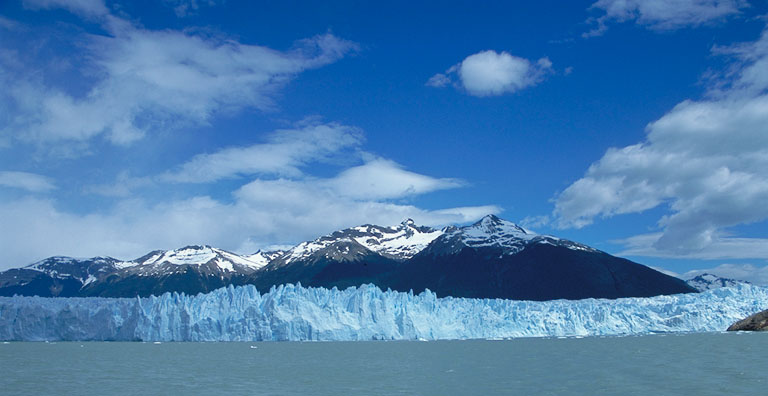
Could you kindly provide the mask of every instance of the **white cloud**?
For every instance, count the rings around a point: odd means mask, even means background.
[[[720,277],[748,281],[756,285],[764,286],[768,286],[768,266],[758,267],[752,264],[722,264],[713,268],[688,271],[680,277],[683,279],[690,279],[702,274],[707,273],[715,275]]]
[[[609,217],[620,214],[641,212],[664,204],[670,212],[658,221],[663,232],[649,244],[629,247],[637,254],[694,257],[765,257],[766,251],[758,246],[761,241],[730,237],[725,231],[729,227],[768,220],[768,143],[768,95],[763,93],[762,79],[754,77],[755,68],[767,60],[768,53],[752,52],[744,60],[728,85],[733,88],[716,92],[710,99],[698,101],[687,100],[679,104],[660,119],[647,126],[647,138],[644,142],[622,148],[610,148],[601,159],[590,166],[584,177],[575,182],[556,197],[554,214],[560,227],[582,227],[592,223],[596,217]],[[768,41],[768,35],[763,34],[759,42],[737,48],[763,48]],[[749,253],[739,253],[739,246],[757,248]]]
[[[10,171],[0,171],[0,186],[22,189],[32,192],[44,192],[52,190],[56,188],[53,182],[47,177],[36,174],[26,172]]]
[[[208,244],[244,253],[278,244],[297,243],[346,227],[367,223],[390,225],[411,217],[421,224],[436,225],[474,221],[489,213],[498,213],[501,209],[495,206],[452,207],[434,210],[424,209],[409,203],[412,198],[435,191],[461,187],[466,184],[458,179],[432,177],[407,170],[399,164],[361,151],[362,132],[355,128],[336,124],[305,124],[300,128],[274,131],[264,143],[243,147],[233,147],[195,157],[172,172],[140,177],[124,172],[119,174],[114,184],[85,187],[87,192],[119,198],[114,208],[79,215],[60,209],[57,200],[28,198],[0,203],[0,217],[4,221],[0,231],[0,248],[7,259],[0,265],[17,266],[51,255],[89,256],[108,255],[129,260],[155,249],[169,249],[191,244]],[[249,181],[232,191],[229,197],[217,199],[204,195],[183,198],[183,188],[176,183],[211,183],[234,176],[249,176]],[[334,177],[318,177],[313,170],[316,163],[327,162],[343,168]],[[161,186],[164,193],[158,202],[135,198],[135,189],[151,190]],[[20,184],[18,175],[12,175],[14,184]],[[5,180],[0,172],[0,185]]]
[[[333,187],[337,185],[337,177],[328,180],[300,181],[282,179],[276,180],[256,180],[244,186],[235,193],[239,204],[247,208],[249,212],[268,219],[275,227],[276,232],[282,232],[281,239],[288,237],[297,230],[305,233],[309,230],[315,230],[307,236],[312,238],[336,229],[353,225],[366,223],[383,224],[395,224],[407,218],[412,218],[420,224],[431,225],[438,225],[477,219],[489,213],[498,213],[499,207],[488,206],[461,208],[452,208],[441,210],[425,210],[411,205],[394,203],[384,200],[351,197],[341,194]]]
[[[496,96],[508,93],[512,93],[534,85],[543,80],[544,76],[552,71],[552,62],[547,58],[542,58],[533,63],[526,59],[514,56],[506,52],[499,53],[489,50],[470,55],[460,63],[450,68],[444,73],[439,73],[431,77],[427,82],[427,86],[440,87],[448,86],[457,75],[462,87],[471,95],[478,96]]]
[[[109,11],[103,0],[24,0],[23,4],[25,8],[36,10],[45,9],[52,9],[63,8],[75,14],[87,17],[101,17],[109,14]]]
[[[95,184],[84,186],[83,193],[99,195],[106,197],[116,197],[121,198],[130,197],[137,189],[153,186],[157,181],[155,177],[146,176],[142,177],[132,176],[130,172],[126,171],[122,171],[118,173],[115,181],[111,183],[101,184]]]
[[[213,153],[197,155],[177,170],[163,175],[162,179],[176,182],[197,183],[210,182],[236,176],[260,174],[264,175],[297,176],[302,174],[301,168],[311,162],[325,161],[340,154],[344,149],[356,149],[362,141],[362,135],[358,129],[337,124],[318,124],[296,129],[279,130],[272,133],[265,143],[256,144],[246,147],[234,147],[223,149]]]
[[[614,241],[624,246],[624,250],[618,253],[619,256],[637,256],[692,259],[716,260],[729,259],[768,259],[768,239],[754,238],[721,237],[714,240],[702,248],[684,252],[680,252],[658,248],[657,243],[664,233],[651,233],[638,235],[622,240]]]
[[[461,187],[463,183],[459,180],[446,178],[435,178],[407,171],[398,164],[392,161],[384,159],[374,159],[360,166],[349,168],[342,172],[335,178],[320,184],[331,189],[340,196],[355,199],[371,199],[375,200],[404,198],[409,196],[418,195],[438,190]]]
[[[741,9],[749,6],[746,0],[598,0],[589,9],[601,10],[605,14],[597,18],[592,18],[588,21],[597,25],[593,30],[584,34],[584,37],[598,36],[604,33],[607,29],[606,23],[610,21],[623,22],[632,21],[655,30],[671,30],[690,26],[694,27],[723,20],[728,17],[739,13]]]
[[[4,219],[0,232],[0,248],[4,253],[3,268],[16,267],[52,255],[86,256],[109,255],[123,259],[132,259],[155,249],[170,249],[192,244],[209,244],[244,254],[279,243],[296,243],[314,238],[338,229],[366,223],[395,224],[407,218],[414,218],[419,224],[435,225],[473,221],[489,213],[497,213],[501,210],[495,206],[462,207],[439,210],[428,210],[409,205],[371,199],[357,199],[340,195],[327,185],[335,185],[333,178],[324,180],[256,180],[236,190],[233,203],[226,203],[202,196],[181,200],[171,200],[153,205],[140,200],[125,199],[108,212],[82,215],[59,210],[55,201],[28,198],[10,202],[0,202],[0,218]]]
[[[334,62],[356,47],[353,43],[325,34],[298,41],[292,50],[278,51],[265,47],[240,43],[230,39],[169,30],[157,31],[136,27],[121,19],[107,14],[102,23],[111,35],[87,35],[82,38],[84,53],[73,55],[86,62],[89,75],[84,81],[95,80],[83,95],[74,95],[48,83],[27,66],[23,53],[15,61],[4,59],[0,80],[6,89],[0,95],[0,103],[12,114],[0,134],[38,143],[84,142],[98,136],[104,136],[115,144],[123,145],[133,143],[147,133],[185,125],[204,125],[215,115],[249,108],[267,110],[274,107],[272,97],[282,86],[299,73]]]

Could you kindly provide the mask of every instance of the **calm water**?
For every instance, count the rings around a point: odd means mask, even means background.
[[[271,343],[0,343],[0,394],[32,395],[37,394],[242,394],[265,395],[492,395],[496,394],[549,395],[555,394],[674,395],[763,394],[768,384],[768,334],[731,333],[571,339],[519,339],[503,341]]]

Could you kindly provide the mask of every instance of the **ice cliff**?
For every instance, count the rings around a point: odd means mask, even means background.
[[[0,297],[0,339],[29,341],[56,340],[225,341],[288,340],[357,340],[448,339],[645,334],[659,332],[695,332],[724,331],[731,323],[768,307],[768,288],[746,285],[717,289],[698,294],[685,294],[647,298],[564,300],[541,302],[484,299],[438,298],[429,291],[417,295],[383,290],[371,285],[341,290],[288,285],[277,287],[262,295],[252,286],[222,288],[207,294],[192,296],[167,293],[159,297],[139,298],[74,298]]]

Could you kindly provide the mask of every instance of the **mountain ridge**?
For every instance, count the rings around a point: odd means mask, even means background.
[[[29,266],[0,273],[0,295],[36,293],[45,296],[83,296],[126,297],[155,295],[170,291],[192,294],[207,292],[223,286],[252,284],[263,290],[284,283],[301,283],[307,286],[338,287],[358,286],[367,282],[401,291],[430,289],[441,296],[545,300],[562,298],[575,299],[593,297],[611,298],[694,292],[695,290],[683,282],[631,261],[615,257],[586,245],[553,236],[538,234],[491,214],[472,224],[438,229],[417,225],[410,218],[394,226],[363,225],[336,231],[299,244],[288,250],[240,255],[206,245],[193,245],[167,251],[157,250],[131,261],[99,257],[82,260],[59,257],[52,257]],[[80,266],[79,276],[72,276],[72,268]]]

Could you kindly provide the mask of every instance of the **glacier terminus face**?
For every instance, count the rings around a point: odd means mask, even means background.
[[[345,289],[306,288],[291,284],[273,288],[263,295],[253,286],[220,288],[210,293],[192,296],[171,293],[145,298],[78,298],[0,297],[0,340],[11,341],[103,340],[136,341],[276,341],[418,340],[569,336],[630,335],[657,333],[724,331],[731,323],[768,307],[768,288],[749,285],[721,288],[697,294],[683,294],[645,298],[562,300],[540,302],[493,299],[438,298],[429,290],[419,294],[385,291],[371,285]]]

